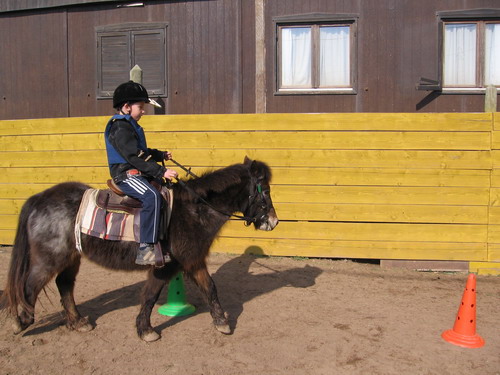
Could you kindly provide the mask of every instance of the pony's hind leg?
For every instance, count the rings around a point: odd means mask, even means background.
[[[211,316],[212,316],[214,325],[219,332],[226,334],[231,334],[232,332],[225,314],[219,301],[215,284],[206,267],[204,264],[203,266],[193,271],[188,271],[187,273],[196,284],[202,293],[209,307]]]
[[[29,273],[24,286],[24,299],[21,305],[21,311],[17,319],[15,319],[13,327],[15,334],[19,334],[30,326],[34,321],[35,304],[39,294],[44,287],[50,280],[52,277],[51,273],[41,271],[40,269],[34,269],[32,268]]]
[[[88,320],[88,319],[81,316],[76,307],[74,296],[74,288],[76,276],[79,270],[80,264],[80,260],[79,258],[71,265],[58,274],[55,281],[61,297],[61,302],[66,314],[66,325],[69,329],[81,332],[87,332],[93,329],[94,327]]]

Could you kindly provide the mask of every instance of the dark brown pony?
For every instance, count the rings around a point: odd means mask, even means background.
[[[163,287],[177,272],[182,271],[196,283],[205,298],[216,328],[222,333],[229,334],[231,330],[224,312],[219,302],[215,285],[207,270],[206,259],[211,245],[220,229],[229,219],[229,215],[239,211],[258,229],[271,230],[279,223],[270,196],[270,169],[266,164],[246,158],[244,163],[233,165],[185,182],[186,186],[174,185],[174,199],[167,240],[161,240],[163,246],[171,249],[172,261],[162,268],[147,266],[138,266],[134,262],[138,246],[135,242],[109,241],[82,234],[83,254],[92,261],[107,268],[118,270],[148,270],[148,278],[142,290],[140,311],[136,320],[136,326],[139,337],[146,341],[155,341],[161,337],[151,326],[150,315]],[[6,286],[0,300],[0,306],[7,309],[14,319],[14,332],[19,334],[34,322],[34,308],[39,293],[52,278],[56,276],[56,283],[66,315],[66,324],[68,328],[80,331],[88,331],[94,328],[88,320],[80,315],[76,307],[73,294],[75,279],[80,267],[81,253],[76,249],[74,230],[75,220],[84,191],[91,187],[77,182],[60,183],[29,198],[21,209]]]

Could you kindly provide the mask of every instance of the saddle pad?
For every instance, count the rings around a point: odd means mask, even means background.
[[[140,215],[131,215],[126,213],[112,212],[108,212],[96,205],[96,198],[98,191],[97,189],[87,189],[84,194],[76,219],[75,226],[75,234],[77,249],[82,252],[81,241],[81,233],[108,240],[119,241],[132,241],[139,242],[140,234]]]

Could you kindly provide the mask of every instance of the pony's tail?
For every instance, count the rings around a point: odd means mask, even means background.
[[[17,316],[19,304],[25,310],[30,311],[34,308],[26,302],[25,290],[25,286],[30,267],[30,253],[28,238],[28,223],[29,215],[36,200],[34,196],[27,200],[23,206],[19,218],[18,225],[12,252],[6,286],[4,291],[0,298],[0,309],[6,309],[8,313]]]

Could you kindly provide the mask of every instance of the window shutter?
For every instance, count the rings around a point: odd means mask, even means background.
[[[167,23],[126,23],[112,25],[100,26],[96,27],[97,47],[97,99],[103,99],[110,98],[118,85],[130,79],[130,71],[135,65],[139,65],[143,73],[142,82],[152,97],[167,97],[167,54],[166,37]]]
[[[103,34],[100,34],[99,38],[101,49],[100,61],[99,68],[100,96],[112,96],[114,90],[119,84],[124,82],[129,79],[130,64],[129,47],[130,42],[129,33],[107,33]]]
[[[132,66],[139,65],[143,72],[143,85],[147,88],[150,95],[165,95],[165,64],[166,58],[165,29],[157,29],[159,30],[137,31],[132,31]]]

